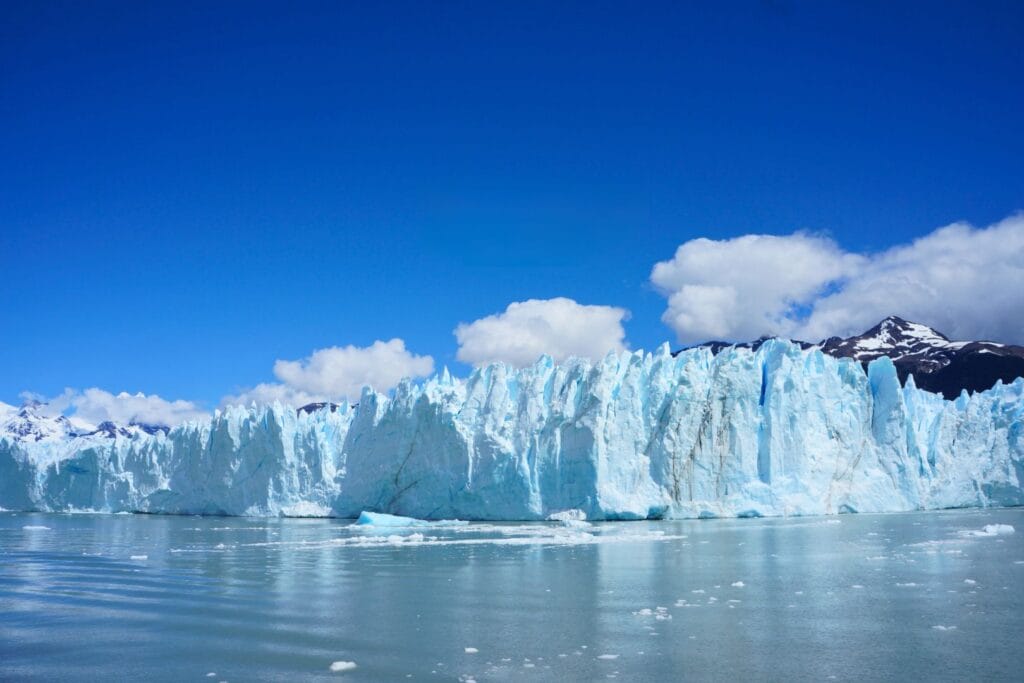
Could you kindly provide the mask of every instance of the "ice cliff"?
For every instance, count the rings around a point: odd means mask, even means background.
[[[34,440],[11,434],[0,436],[0,507],[18,510],[79,510],[246,515],[328,515],[356,518],[362,509],[432,519],[538,520],[563,510],[581,510],[589,520],[659,517],[745,516],[906,510],[1024,504],[1024,379],[951,401],[915,387],[912,377],[903,387],[889,358],[873,360],[866,371],[853,359],[838,359],[776,339],[756,349],[727,348],[716,355],[704,347],[671,356],[666,345],[654,353],[613,353],[597,364],[575,359],[558,366],[547,357],[520,371],[498,364],[478,369],[463,381],[444,374],[420,384],[403,382],[390,397],[365,390],[357,406],[304,412],[281,406],[233,408],[168,431],[115,430],[82,436],[48,433]]]

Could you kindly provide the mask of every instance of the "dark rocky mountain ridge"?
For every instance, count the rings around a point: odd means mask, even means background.
[[[985,341],[953,341],[941,333],[923,324],[911,322],[897,316],[890,316],[862,334],[846,338],[832,337],[816,344],[793,340],[803,348],[819,348],[825,353],[838,358],[853,358],[865,365],[876,358],[887,356],[892,360],[902,382],[911,374],[918,387],[941,394],[948,399],[954,399],[963,391],[974,392],[989,389],[999,381],[1007,383],[1024,376],[1024,347]],[[716,354],[725,348],[733,346],[756,350],[770,337],[763,337],[755,341],[735,344],[718,341],[708,342],[696,346],[709,348]]]

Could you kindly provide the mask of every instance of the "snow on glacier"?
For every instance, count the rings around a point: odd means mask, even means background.
[[[574,359],[558,365],[546,357],[519,371],[499,363],[480,368],[463,381],[445,374],[422,383],[402,382],[390,398],[366,389],[357,405],[308,413],[281,406],[237,407],[156,434],[60,436],[33,441],[0,436],[0,506],[6,509],[356,517],[363,510],[425,519],[542,520],[571,509],[589,520],[816,514],[1022,504],[1024,500],[1024,379],[951,401],[900,381],[889,358],[874,360],[865,372],[853,359],[837,359],[776,339],[757,349],[727,348],[716,355],[701,347],[672,356],[666,344],[653,353],[614,352],[598,363]]]

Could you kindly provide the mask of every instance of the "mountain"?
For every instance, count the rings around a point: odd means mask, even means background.
[[[7,437],[23,441],[42,442],[58,441],[88,437],[114,438],[118,437],[133,438],[141,434],[152,436],[159,432],[165,434],[171,430],[168,426],[131,422],[127,425],[119,425],[111,421],[105,421],[95,426],[75,417],[69,417],[59,414],[50,414],[45,403],[37,401],[27,401],[20,409],[0,402],[0,437]]]
[[[974,392],[991,388],[998,380],[1008,384],[1018,377],[1024,377],[1024,347],[984,341],[952,341],[939,332],[925,325],[890,316],[863,334],[845,339],[833,337],[819,344],[824,352],[837,357],[849,357],[864,363],[886,355],[893,361],[902,382],[912,374],[918,387],[941,394],[948,399],[953,399],[963,391]]]
[[[52,416],[45,416],[42,411],[44,404],[36,401],[29,401],[19,409],[0,402],[0,436],[7,436],[26,441],[38,441],[67,438],[77,436],[80,430],[73,425],[70,419],[62,415]]]
[[[322,410],[326,408],[332,412],[336,412],[340,406],[340,404],[332,402],[313,402],[302,406],[296,409],[298,413],[313,413]]]
[[[0,438],[0,507],[16,510],[85,510],[191,514],[356,516],[364,510],[435,519],[543,520],[553,513],[577,509],[589,519],[827,514],[1024,504],[1024,378],[950,401],[908,382],[902,386],[892,359],[836,356],[776,338],[749,348],[695,348],[673,355],[666,344],[653,353],[615,352],[596,363],[575,359],[559,364],[546,357],[519,370],[498,363],[479,368],[463,381],[444,374],[421,383],[402,382],[390,397],[365,390],[357,405],[324,406],[306,411],[283,406],[235,407],[151,436],[139,427],[77,435],[58,418],[6,408]],[[907,352],[896,360],[931,357],[938,370],[945,367],[909,336],[934,347],[943,340],[900,332],[890,325],[883,333],[843,347],[845,354],[871,354],[884,347]]]
[[[819,348],[825,353],[837,358],[851,358],[864,364],[884,356],[893,360],[901,382],[906,382],[908,376],[913,375],[917,386],[953,399],[963,391],[974,392],[989,389],[999,380],[1005,384],[1024,376],[1024,347],[985,341],[952,341],[941,333],[925,325],[890,316],[862,334],[846,338],[833,337],[815,344],[798,341],[792,342],[804,348]],[[717,341],[700,344],[716,353],[732,346],[757,349],[769,338],[763,337],[752,342],[733,344]]]

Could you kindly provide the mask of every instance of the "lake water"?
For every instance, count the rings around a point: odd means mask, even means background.
[[[1024,512],[1018,509],[818,518],[612,523],[570,528],[549,523],[369,530],[338,520],[279,520],[121,515],[1,514],[0,519],[0,680],[348,681],[791,680],[1020,680],[1024,609]]]

